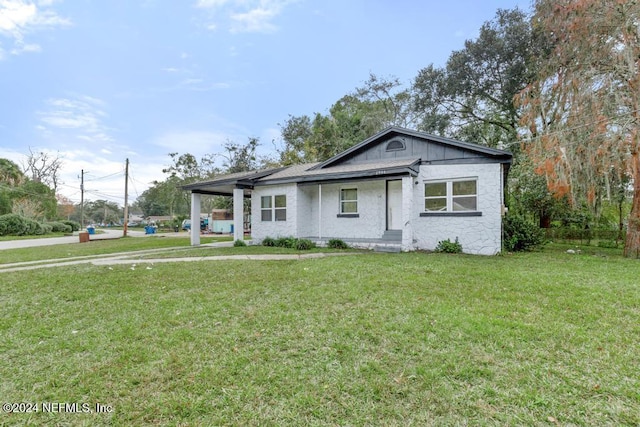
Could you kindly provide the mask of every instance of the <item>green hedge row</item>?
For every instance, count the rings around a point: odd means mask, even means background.
[[[11,235],[19,236],[38,235],[42,235],[53,232],[69,233],[73,231],[73,226],[63,222],[51,222],[41,223],[31,219],[15,214],[7,214],[3,215],[0,215],[0,236]]]

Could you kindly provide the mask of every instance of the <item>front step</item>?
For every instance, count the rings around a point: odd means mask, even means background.
[[[387,230],[383,233],[382,240],[386,241],[395,242],[401,242],[402,240],[402,230]]]
[[[397,253],[401,252],[401,250],[400,246],[396,245],[375,245],[372,249],[376,252]]]

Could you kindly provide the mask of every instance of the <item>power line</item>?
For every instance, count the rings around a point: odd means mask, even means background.
[[[91,181],[91,182],[96,181],[97,181],[113,177],[120,175],[121,175],[124,173],[121,171],[104,176],[90,179],[85,180],[88,182]]]
[[[131,172],[129,169],[129,180],[131,183],[133,187],[134,191],[136,195],[136,198],[139,197],[139,194],[136,187],[135,186],[134,180],[131,174]]]
[[[102,191],[91,190],[87,190],[86,192],[95,196],[114,199],[123,200],[124,198],[123,196],[110,194],[101,192]]]

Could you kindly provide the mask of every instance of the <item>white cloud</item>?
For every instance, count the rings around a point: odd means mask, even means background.
[[[158,137],[152,141],[153,145],[165,149],[167,153],[177,151],[182,152],[188,152],[197,156],[201,156],[208,153],[213,153],[220,152],[224,143],[228,140],[233,139],[230,135],[218,132],[202,131],[172,131]]]
[[[193,91],[197,91],[201,92],[222,89],[227,89],[232,86],[228,83],[224,82],[220,82],[208,83],[201,79],[191,78],[193,79],[186,79],[182,81],[178,84],[178,88],[182,88]]]
[[[37,12],[37,6],[32,3],[26,3],[20,0],[2,0],[0,3],[0,32],[7,33],[15,37],[20,37],[20,30],[36,20]]]
[[[203,8],[215,8],[220,7],[228,3],[228,0],[198,0],[196,4],[196,7]]]
[[[36,44],[26,44],[18,42],[17,42],[11,52],[12,54],[17,55],[18,55],[24,52],[39,52],[42,50],[40,45]]]
[[[103,109],[105,105],[103,101],[99,99],[87,96],[78,96],[73,98],[55,98],[47,100],[45,103],[48,108],[44,111],[38,112],[42,123],[37,128],[43,132],[51,134],[54,130],[71,130],[75,132],[76,138],[86,141],[103,143],[113,141],[113,138],[108,133],[110,129],[103,123],[103,119],[109,116]]]
[[[67,26],[72,23],[69,19],[61,17],[49,7],[53,4],[53,0],[41,0],[36,3],[30,0],[0,0],[0,36],[3,36],[13,42],[12,54],[17,55],[26,52],[39,52],[41,49],[39,45],[35,43],[31,43],[24,41],[28,34],[47,29],[63,26]],[[2,48],[0,48],[0,59],[4,57]]]
[[[279,29],[272,21],[283,11],[284,7],[297,0],[198,0],[194,6],[205,9],[209,11],[209,21],[205,27],[209,30],[214,31],[218,29],[222,23],[229,23],[228,30],[233,33],[241,33],[245,32],[254,33],[273,33]]]
[[[270,33],[275,32],[278,28],[270,22],[279,12],[279,8],[266,9],[258,7],[260,8],[253,9],[245,13],[240,13],[232,14],[231,18],[234,22],[231,28],[231,32],[247,32]]]
[[[58,192],[71,200],[75,203],[79,203],[81,195],[80,186],[80,174],[84,171],[84,200],[88,201],[101,199],[112,201],[122,206],[124,201],[124,179],[125,157],[120,150],[114,155],[107,150],[92,150],[86,147],[75,146],[62,150],[37,147],[34,151],[42,151],[61,158],[62,162]],[[129,168],[130,177],[129,186],[129,202],[131,203],[148,188],[152,181],[165,179],[162,169],[166,166],[165,155],[150,159],[147,155],[143,158],[132,156]],[[4,156],[20,165],[26,161],[25,154],[10,150],[3,150]]]
[[[163,92],[182,90],[202,92],[228,89],[232,87],[232,84],[228,82],[207,82],[204,78],[188,77],[181,80],[170,86],[155,89],[158,91]],[[187,70],[175,69],[164,69],[168,73],[176,75],[183,74],[193,74]]]

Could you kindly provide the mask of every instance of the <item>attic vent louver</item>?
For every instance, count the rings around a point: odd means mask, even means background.
[[[388,143],[386,147],[386,151],[396,151],[405,150],[405,146],[404,142],[398,139],[394,139]]]

